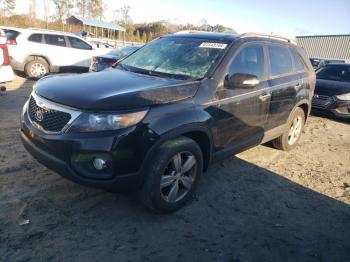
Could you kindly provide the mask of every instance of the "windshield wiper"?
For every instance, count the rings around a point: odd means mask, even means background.
[[[150,75],[160,77],[165,77],[165,75],[161,73],[158,73],[154,71],[149,70],[151,71],[146,72]]]
[[[119,63],[121,64],[117,64],[115,67],[121,66],[120,67],[125,71],[130,71],[130,69],[125,66],[126,65]]]

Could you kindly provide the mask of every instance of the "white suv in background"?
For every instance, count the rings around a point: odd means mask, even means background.
[[[10,65],[10,59],[8,51],[8,48],[6,43],[7,41],[6,37],[0,37],[0,84],[12,81],[14,80],[14,74],[12,69]]]
[[[14,70],[23,71],[28,77],[39,78],[49,73],[66,71],[73,72],[88,72],[92,56],[106,53],[110,50],[96,50],[89,43],[77,36],[69,33],[39,29],[19,29],[19,33],[11,47],[10,45],[11,64]]]

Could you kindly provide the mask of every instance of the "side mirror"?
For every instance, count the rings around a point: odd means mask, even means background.
[[[260,82],[256,75],[246,74],[237,73],[230,76],[229,78],[228,74],[225,79],[225,87],[229,89],[232,88],[252,88],[258,85]]]

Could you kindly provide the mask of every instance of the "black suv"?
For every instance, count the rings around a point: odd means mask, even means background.
[[[192,196],[202,172],[206,170],[211,162],[272,140],[275,146],[283,150],[289,150],[296,146],[310,109],[315,85],[315,74],[308,59],[299,47],[283,38],[253,34],[236,35],[232,34],[195,32],[169,35],[151,42],[121,61],[113,68],[94,74],[50,76],[39,81],[24,108],[21,119],[21,139],[26,149],[41,163],[67,178],[85,185],[110,189],[138,189],[142,200],[148,207],[159,212],[168,212],[178,209]]]

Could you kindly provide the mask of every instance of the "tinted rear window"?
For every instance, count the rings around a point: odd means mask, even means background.
[[[45,35],[45,38],[46,44],[60,46],[64,46],[65,48],[66,44],[64,36],[58,35]]]
[[[42,38],[42,34],[33,34],[27,39],[32,42],[41,43]]]
[[[304,64],[301,57],[300,56],[295,49],[292,49],[292,55],[293,57],[296,70],[296,71],[300,71],[304,70]]]
[[[292,62],[290,54],[288,49],[284,47],[280,46],[269,46],[268,49],[270,61],[270,67],[271,75],[274,76],[280,75],[292,72]]]

